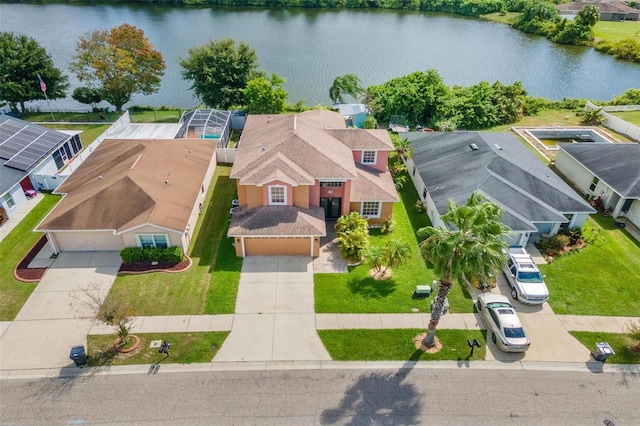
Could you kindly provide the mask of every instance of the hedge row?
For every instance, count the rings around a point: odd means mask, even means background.
[[[154,262],[152,261],[171,263],[179,263],[185,258],[181,247],[155,248],[127,247],[120,251],[120,255],[124,263],[133,263]]]

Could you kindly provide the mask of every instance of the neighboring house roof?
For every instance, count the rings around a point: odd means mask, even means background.
[[[112,230],[120,232],[139,226],[149,224],[180,232],[184,231],[200,191],[203,180],[212,159],[215,145],[213,141],[184,139],[180,140],[141,140],[109,139],[102,142],[55,192],[67,194],[38,226],[37,231],[76,230]]]
[[[38,164],[65,143],[71,136],[66,133],[50,129],[6,115],[0,115],[0,160],[3,164],[0,168],[0,194],[4,194],[37,167]]]
[[[339,113],[344,116],[355,115],[361,113],[367,113],[368,111],[366,105],[362,104],[355,103],[353,104],[338,104],[334,105],[334,108],[337,108]]]
[[[581,143],[577,144],[559,144],[560,148],[589,170],[596,176],[623,197],[628,198],[640,198],[640,144],[634,143],[611,144],[607,143]]]
[[[532,231],[536,229],[533,222],[566,222],[565,213],[591,213],[595,211],[585,200],[543,163],[514,136],[508,133],[468,132],[436,132],[432,133],[410,133],[405,136],[412,144],[414,151],[413,160],[440,214],[447,213],[447,200],[451,199],[463,205],[473,191],[480,190],[504,209],[503,222],[516,231]]]
[[[312,206],[308,209],[292,206],[262,206],[250,209],[239,207],[235,207],[228,233],[229,236],[241,235],[248,236],[326,236],[326,226],[324,220],[324,208]]]
[[[624,2],[620,0],[583,0],[581,1],[576,1],[557,5],[557,9],[560,11],[573,11],[577,12],[587,5],[592,5],[598,8],[599,12],[628,13],[637,13],[637,10],[629,6]]]
[[[392,150],[393,146],[387,135],[379,131],[356,129],[347,129],[343,118],[339,113],[322,110],[314,110],[298,114],[280,115],[249,115],[239,144],[237,157],[232,168],[230,178],[239,179],[241,185],[262,185],[267,177],[283,175],[293,182],[299,179],[296,184],[313,185],[316,179],[356,179],[357,172],[351,149]]]

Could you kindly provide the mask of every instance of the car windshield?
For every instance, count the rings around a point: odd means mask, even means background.
[[[536,271],[524,272],[524,271],[518,273],[518,281],[528,283],[541,283],[543,282],[542,277],[540,273]]]
[[[516,328],[504,328],[504,333],[506,338],[523,338],[525,337],[525,333],[523,328],[522,327],[518,327]]]

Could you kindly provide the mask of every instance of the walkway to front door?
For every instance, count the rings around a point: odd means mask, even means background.
[[[324,347],[316,331],[314,307],[313,272],[313,262],[310,257],[282,256],[252,256],[244,259],[241,274],[234,318],[231,332],[214,359],[215,362],[261,361],[330,360],[330,356]]]

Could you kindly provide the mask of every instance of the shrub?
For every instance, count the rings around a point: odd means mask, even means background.
[[[425,203],[418,199],[415,204],[415,208],[416,212],[421,213],[425,211],[426,209]]]
[[[184,257],[182,248],[178,247],[158,248],[125,247],[120,253],[123,263],[130,263],[153,262],[153,261],[171,263],[178,263],[182,261]]]
[[[557,234],[548,240],[548,249],[555,251],[560,251],[566,247],[570,245],[570,239],[567,235]]]
[[[629,320],[625,327],[626,332],[627,332],[629,337],[631,340],[636,342],[640,342],[640,319],[636,322]]]
[[[569,237],[570,241],[569,245],[573,246],[577,244],[579,244],[579,242],[583,241],[582,232],[580,228],[571,228],[573,229],[565,228],[561,228],[558,233],[558,234],[563,235],[565,235]]]
[[[384,234],[390,233],[394,230],[395,226],[395,220],[394,220],[392,215],[386,216],[383,220],[381,227],[381,232]]]

